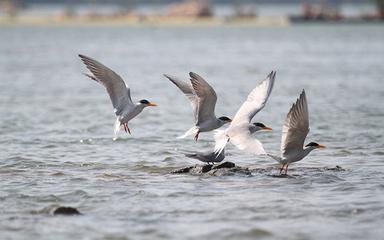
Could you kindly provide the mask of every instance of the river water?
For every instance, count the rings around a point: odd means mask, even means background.
[[[0,27],[0,40],[0,229],[1,239],[282,239],[381,239],[384,233],[382,226],[384,215],[384,122],[384,28],[380,25],[300,25],[287,27],[166,27],[72,26]],[[189,70],[199,73],[213,85],[218,94],[217,115],[233,116],[252,88],[272,70],[277,70],[276,83],[267,107],[254,119],[272,127],[275,131],[257,134],[268,152],[278,154],[282,124],[291,105],[302,90],[306,90],[309,105],[311,130],[306,141],[314,141],[327,145],[326,149],[313,152],[302,161],[290,166],[289,177],[277,179],[278,166],[272,159],[249,155],[229,146],[226,159],[244,167],[263,169],[249,176],[238,174],[226,176],[173,175],[170,171],[198,163],[183,156],[184,151],[201,151],[213,148],[212,133],[203,133],[197,143],[191,139],[175,139],[193,125],[191,110],[187,100],[162,74],[167,73],[187,78]],[[104,89],[80,74],[86,70],[78,58],[78,52],[96,58],[119,73],[129,83],[133,100],[146,99],[159,103],[157,108],[148,108],[130,123],[133,136],[122,134],[117,141],[112,141],[114,117],[110,101]],[[75,206],[83,215],[68,217],[54,216],[50,213],[57,206]],[[338,165],[345,171],[331,170]]]

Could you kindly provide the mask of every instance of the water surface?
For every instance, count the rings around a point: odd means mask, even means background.
[[[383,236],[382,221],[384,214],[383,136],[384,98],[384,30],[381,25],[359,26],[339,26],[305,25],[282,28],[216,27],[23,27],[0,27],[0,142],[1,146],[0,177],[0,231],[3,239],[248,239],[323,239],[327,238],[350,239],[379,239]],[[198,144],[191,139],[175,139],[193,125],[191,110],[185,97],[161,75],[167,73],[187,78],[189,70],[202,74],[215,88],[218,96],[217,114],[232,116],[253,87],[272,70],[277,70],[276,84],[267,106],[255,119],[273,127],[275,131],[257,135],[269,152],[278,153],[281,127],[290,107],[304,87],[309,101],[311,131],[307,140],[326,144],[328,149],[313,152],[304,160],[291,166],[288,179],[272,177],[279,171],[272,159],[245,154],[230,146],[226,160],[251,169],[264,168],[269,170],[248,176],[238,175],[217,177],[168,174],[175,169],[197,163],[183,156],[182,151],[209,150],[213,146],[211,133],[201,134]],[[158,103],[160,107],[147,109],[130,124],[133,136],[122,134],[120,140],[112,141],[114,117],[110,101],[103,88],[80,74],[86,70],[78,58],[77,53],[89,55],[108,65],[127,80],[134,100],[147,99]],[[84,215],[73,217],[57,217],[49,214],[52,209],[60,205],[77,207]],[[323,168],[340,166],[346,171],[330,171]]]

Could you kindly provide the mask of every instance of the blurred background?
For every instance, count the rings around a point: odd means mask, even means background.
[[[107,1],[97,0],[59,0],[55,1],[45,0],[0,0],[1,17],[0,23],[14,21],[28,23],[55,23],[74,21],[83,23],[89,21],[131,23],[175,23],[188,20],[184,18],[205,18],[205,23],[220,24],[236,21],[250,22],[262,24],[285,24],[304,21],[353,22],[379,21],[384,19],[384,1],[380,0],[283,0],[268,1],[264,0],[187,0],[182,1],[168,0],[111,0]]]
[[[383,157],[384,153],[384,46],[383,1],[344,0],[270,1],[184,1],[138,0],[134,1],[58,0],[0,0],[0,239],[7,239],[198,239],[383,239],[384,199]],[[308,99],[311,130],[306,140],[326,144],[326,150],[313,152],[303,160],[290,166],[288,178],[274,177],[278,172],[278,164],[268,157],[249,155],[228,144],[226,160],[253,170],[251,175],[209,176],[173,175],[172,170],[197,164],[196,160],[185,158],[184,151],[208,151],[213,149],[212,133],[202,133],[197,143],[192,138],[176,139],[194,124],[188,100],[173,84],[163,77],[163,73],[175,75],[188,82],[190,70],[198,73],[214,87],[218,97],[216,112],[218,116],[233,116],[251,90],[272,70],[277,70],[275,85],[266,107],[253,119],[272,127],[274,131],[255,134],[268,152],[278,155],[283,122],[291,106],[304,88]],[[81,74],[88,71],[78,57],[79,53],[92,57],[119,73],[130,87],[133,101],[145,99],[159,103],[157,108],[147,108],[129,124],[133,135],[121,134],[118,140],[112,141],[115,118],[110,100],[104,88]],[[59,206],[76,207],[84,215],[73,217],[52,216],[52,210]]]

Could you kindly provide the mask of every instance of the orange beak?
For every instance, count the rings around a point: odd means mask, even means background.
[[[263,130],[272,131],[273,129],[269,127],[264,127]]]
[[[150,106],[159,106],[155,103],[151,102],[146,105]]]
[[[322,149],[326,148],[326,146],[321,144],[320,144],[316,147]]]

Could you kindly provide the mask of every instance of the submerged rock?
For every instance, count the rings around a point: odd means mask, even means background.
[[[241,174],[250,175],[251,171],[247,168],[243,168],[235,165],[234,163],[230,162],[223,162],[223,163],[216,165],[197,165],[183,168],[172,171],[171,173],[176,174],[180,174],[187,173],[195,175],[199,175],[204,174],[218,176],[226,175],[230,175],[238,173]]]
[[[337,172],[346,171],[345,169],[339,166],[331,167],[302,167],[294,168],[289,171],[288,175],[282,174],[284,175],[279,174],[279,167],[254,168],[251,169],[238,166],[231,162],[224,162],[217,165],[198,165],[177,169],[171,172],[173,174],[182,174],[203,175],[220,176],[237,174],[244,175],[261,175],[273,177],[284,178],[290,178],[295,176],[299,176],[303,174],[315,173],[333,172]]]
[[[82,214],[75,208],[69,207],[59,207],[57,208],[53,211],[53,215],[78,215]]]

